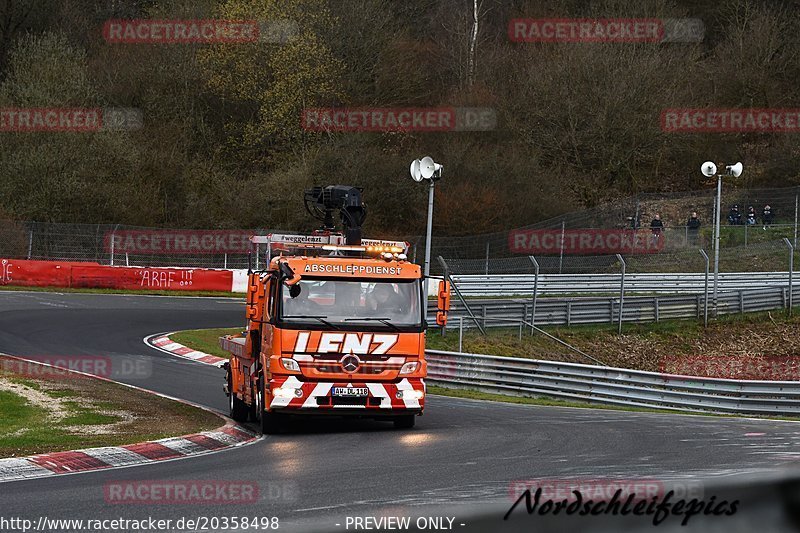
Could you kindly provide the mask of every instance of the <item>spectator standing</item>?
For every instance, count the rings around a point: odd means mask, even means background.
[[[774,219],[774,214],[769,205],[765,205],[763,210],[762,217],[763,229],[765,230],[773,225]]]
[[[696,245],[698,241],[699,229],[701,226],[701,222],[698,217],[697,212],[692,212],[686,224],[687,228],[687,238],[688,244],[692,245]]]
[[[653,237],[656,242],[661,236],[664,226],[659,214],[655,214],[654,218],[651,222],[650,226]]]

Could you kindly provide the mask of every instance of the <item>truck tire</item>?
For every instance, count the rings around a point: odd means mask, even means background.
[[[393,422],[395,428],[400,429],[412,429],[415,425],[416,415],[402,415],[394,418]]]
[[[265,398],[263,380],[259,379],[258,388],[256,398],[256,415],[262,434],[266,435],[271,434],[276,434],[281,432],[281,421],[279,415],[265,411],[263,403]]]
[[[229,417],[238,422],[246,422],[248,419],[248,406],[241,400],[237,398],[229,382]]]

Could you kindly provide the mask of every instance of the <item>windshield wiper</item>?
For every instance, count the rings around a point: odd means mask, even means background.
[[[339,330],[342,329],[327,320],[324,320],[328,317],[325,315],[285,315],[281,318],[311,318],[317,320],[331,329]]]
[[[401,331],[399,327],[392,323],[388,317],[364,317],[360,318],[348,318],[344,319],[345,322],[354,321],[378,321],[390,327],[396,331]]]

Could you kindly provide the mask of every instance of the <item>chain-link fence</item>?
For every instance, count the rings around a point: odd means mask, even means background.
[[[534,274],[535,270],[534,257],[541,274],[589,274],[618,273],[622,267],[616,254],[589,255],[531,255],[502,258],[485,258],[477,259],[445,258],[452,275],[480,274]],[[720,246],[719,272],[787,272],[789,264],[789,248],[785,240],[777,235],[770,235],[771,239],[734,246]],[[709,270],[714,273],[714,253],[711,247],[688,247],[680,249],[649,254],[620,254],[624,259],[628,272],[653,273],[702,273],[705,268],[705,260],[700,250],[704,249],[709,257]],[[438,263],[431,263],[437,267],[436,272],[441,272]],[[789,243],[795,246],[790,238]]]
[[[30,259],[35,260],[86,261],[109,265],[172,266],[215,268],[247,268],[249,261],[255,262],[263,260],[246,239],[251,235],[281,231],[269,229],[237,230],[171,230],[107,224],[75,224],[28,222],[7,222],[0,226],[0,257]]]
[[[616,251],[628,258],[629,268],[641,271],[679,272],[686,268],[699,268],[699,249],[713,250],[714,211],[714,190],[695,192],[641,195],[508,231],[464,237],[434,236],[432,243],[432,259],[440,255],[448,259],[456,273],[497,274],[533,272],[528,255],[537,256],[542,273],[616,272]],[[0,257],[71,261],[91,261],[103,264],[157,266],[182,266],[216,268],[246,268],[249,262],[263,261],[263,257],[252,253],[246,241],[248,235],[276,232],[291,233],[295,231],[264,228],[233,230],[169,230],[109,224],[77,224],[0,221]],[[723,207],[721,211],[720,268],[729,271],[767,270],[779,262],[784,236],[797,245],[797,210],[800,188],[738,190],[728,187],[723,192]],[[591,235],[635,234],[639,241],[612,251],[581,250],[569,245],[576,232]],[[138,246],[136,241],[141,232],[157,236],[166,233],[179,234],[190,243],[197,239],[199,246],[170,247],[170,242],[156,246]],[[425,237],[405,236],[411,245],[409,259],[420,264],[424,261]],[[531,249],[525,237],[534,234],[550,239],[551,247],[544,253],[539,249]],[[653,231],[649,226],[657,213],[664,226]],[[228,241],[219,246],[220,233],[238,239],[234,246]],[[730,208],[739,205],[740,219],[729,220]],[[688,224],[688,218],[694,211],[699,224]],[[755,214],[749,225],[747,214],[752,204]],[[439,273],[438,262],[431,260],[432,272]],[[633,253],[642,242],[647,253]],[[210,247],[201,246],[204,238],[214,241]],[[765,220],[763,210],[770,205],[770,218]]]
[[[715,223],[715,190],[709,189],[693,192],[654,194],[642,194],[590,209],[571,213],[507,231],[467,236],[433,237],[432,242],[433,257],[438,255],[453,259],[484,259],[530,255],[525,251],[515,250],[515,236],[534,231],[552,230],[555,234],[585,229],[608,230],[632,230],[647,234],[657,214],[664,226],[660,231],[661,242],[658,246],[665,252],[677,252],[683,249],[713,248],[713,231]],[[722,193],[721,226],[721,248],[735,248],[765,241],[777,241],[784,237],[797,241],[797,218],[800,187],[761,189],[737,189],[726,185]],[[424,238],[411,238],[412,245],[417,245],[417,255],[424,254]],[[738,206],[738,218],[729,219],[733,206]],[[752,205],[754,217],[748,225],[748,212]],[[690,222],[692,213],[696,213],[698,224]],[[562,254],[556,249],[551,255],[570,255],[569,250]],[[765,217],[765,206],[770,206],[769,214]]]

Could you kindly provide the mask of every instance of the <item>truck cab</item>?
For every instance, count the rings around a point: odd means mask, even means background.
[[[411,428],[425,407],[425,298],[421,268],[406,259],[407,243],[388,241],[366,241],[357,246],[344,244],[340,235],[304,236],[271,235],[263,239],[271,253],[276,242],[281,250],[280,256],[268,258],[267,269],[249,273],[246,309],[247,327],[241,335],[220,338],[221,346],[231,352],[225,383],[232,418],[241,421],[250,419],[259,423],[264,434],[280,428],[285,417],[292,415],[334,415],[388,419],[401,428]],[[447,309],[439,309],[436,321],[444,325]],[[439,289],[448,294],[446,282]]]

